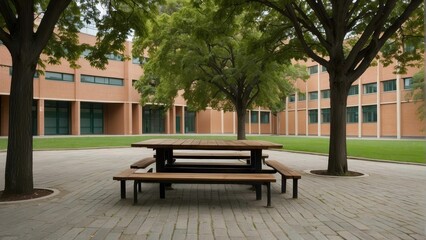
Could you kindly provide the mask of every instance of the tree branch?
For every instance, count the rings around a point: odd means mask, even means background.
[[[9,34],[2,29],[0,27],[0,39],[6,47],[10,50],[11,39]]]
[[[11,34],[14,30],[14,27],[16,23],[17,20],[13,11],[10,5],[11,2],[7,0],[0,0],[0,12],[4,19],[8,29]]]
[[[38,56],[46,45],[51,36],[51,35],[54,30],[56,24],[61,15],[67,7],[70,4],[71,0],[50,0],[47,9],[41,22],[35,34],[35,40],[34,51]]]

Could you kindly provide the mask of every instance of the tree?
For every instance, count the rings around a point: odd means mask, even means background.
[[[425,69],[423,68],[417,73],[413,76],[413,84],[411,94],[410,92],[410,97],[412,97],[415,102],[420,102],[419,106],[417,108],[417,112],[418,116],[421,121],[424,121],[426,112],[425,111],[425,85],[424,81],[425,75]]]
[[[151,31],[149,38],[140,40],[135,49],[140,52],[144,49],[149,48],[150,61],[144,67],[145,74],[135,85],[141,94],[141,104],[151,103],[164,105],[166,109],[171,107],[180,90],[184,90],[183,96],[192,110],[200,110],[210,107],[227,111],[237,111],[237,139],[245,139],[245,122],[247,110],[255,106],[267,107],[274,111],[282,110],[285,96],[293,89],[289,81],[308,76],[305,68],[290,65],[290,59],[295,56],[289,54],[285,55],[276,49],[280,44],[264,44],[267,38],[255,29],[255,22],[243,24],[242,16],[236,16],[232,19],[218,24],[212,20],[216,14],[215,6],[207,3],[194,7],[190,5],[186,5],[170,15],[166,14],[161,15]]]
[[[107,63],[106,53],[112,52],[117,53],[124,49],[124,42],[133,29],[135,35],[141,35],[145,32],[144,22],[150,15],[155,6],[147,0],[123,0],[119,1],[107,0],[89,0],[85,1],[57,0],[17,0],[13,1],[7,0],[0,0],[0,39],[12,56],[12,81],[10,95],[9,131],[5,175],[5,194],[27,194],[33,192],[33,177],[31,111],[33,96],[33,79],[38,63],[42,68],[46,63],[51,64],[59,63],[60,58],[66,58],[72,67],[78,67],[77,61],[82,51],[87,47],[91,52],[87,57],[91,62],[93,66],[102,67]],[[78,43],[78,30],[88,23],[95,24],[98,28],[98,40],[95,46],[82,45]],[[106,6],[107,14],[102,14],[98,8],[100,6]],[[45,62],[41,61],[39,56],[43,53],[49,57]]]
[[[249,2],[259,7],[266,5],[267,9],[263,11],[261,15],[276,14],[278,18],[270,18],[278,23],[286,19],[290,20],[295,30],[295,36],[283,40],[292,41],[298,41],[301,48],[307,56],[327,68],[329,75],[331,97],[330,101],[331,105],[330,133],[329,156],[327,173],[335,175],[344,175],[348,172],[346,142],[346,109],[348,92],[353,82],[357,80],[367,69],[378,54],[380,50],[394,34],[398,31],[414,12],[421,16],[424,8],[419,8],[423,0],[385,0],[381,1],[351,0],[330,1],[320,0],[292,1],[249,0],[219,1],[221,6],[229,7],[233,11]]]

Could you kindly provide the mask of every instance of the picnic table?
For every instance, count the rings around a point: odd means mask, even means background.
[[[277,148],[282,148],[281,144],[272,143],[267,141],[255,140],[209,140],[187,139],[151,139],[131,144],[132,147],[143,147],[150,148],[155,150],[155,154],[156,172],[170,172],[193,173],[260,173],[271,173],[271,170],[262,170],[262,150]],[[174,154],[175,150],[189,150],[232,151],[246,151],[250,152],[250,161],[246,164],[239,166],[224,164],[205,165],[196,163],[183,165],[175,164]],[[261,185],[256,186],[256,193],[257,199],[261,199]],[[160,185],[160,192],[165,187]],[[214,159],[214,153],[212,153],[212,159]]]

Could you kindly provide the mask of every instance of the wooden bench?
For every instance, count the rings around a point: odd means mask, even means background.
[[[281,163],[275,160],[267,160],[265,164],[281,174],[282,181],[281,184],[281,192],[284,193],[286,192],[286,180],[289,179],[293,179],[293,198],[297,198],[298,196],[298,179],[301,179],[301,174],[296,171],[292,170]]]
[[[256,184],[261,184],[266,186],[267,190],[267,207],[271,206],[271,198],[270,183],[276,181],[275,177],[271,174],[253,173],[245,173],[241,174],[231,173],[168,173],[164,172],[158,173],[154,173],[150,172],[146,173],[135,173],[133,169],[123,171],[112,178],[115,180],[121,181],[121,198],[125,198],[125,182],[123,186],[123,181],[130,180],[134,180],[134,203],[137,204],[137,187],[140,182],[156,183],[160,183],[160,198],[165,198],[165,184],[172,183],[202,184],[247,184],[251,185]]]
[[[250,153],[246,152],[222,152],[218,153],[208,152],[177,152],[173,153],[173,158],[178,159],[244,159],[249,160],[250,158]],[[263,153],[262,155],[262,159],[265,159],[269,157],[268,155]]]
[[[132,164],[131,164],[130,168],[135,169],[144,169],[148,167],[148,166],[152,164],[156,161],[154,157],[146,157],[148,158],[144,158]]]

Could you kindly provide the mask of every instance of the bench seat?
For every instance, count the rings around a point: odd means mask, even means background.
[[[146,157],[132,164],[131,164],[130,168],[135,169],[144,169],[148,167],[148,166],[152,164],[156,161],[154,157]]]
[[[136,173],[131,168],[130,171],[126,170],[113,177],[114,180],[124,181],[127,180],[134,180],[134,203],[137,204],[137,187],[139,182],[160,183],[160,198],[165,198],[165,184],[169,183],[208,184],[247,184],[251,185],[256,184],[261,184],[266,185],[267,191],[267,206],[271,205],[270,183],[276,181],[275,177],[271,174],[253,173],[244,173],[240,174],[232,173],[174,173],[168,172],[154,173],[150,172],[144,173]],[[123,199],[123,191],[125,191],[125,184],[124,189],[121,189],[122,197]],[[120,186],[123,188],[123,185]]]
[[[282,181],[281,188],[281,192],[284,193],[286,192],[286,180],[289,179],[293,179],[293,198],[297,198],[298,196],[298,179],[301,179],[301,175],[300,173],[289,168],[283,164],[278,161],[274,160],[266,160],[266,165],[272,168],[276,171],[281,174]]]
[[[246,152],[222,152],[218,153],[214,152],[174,152],[173,154],[173,158],[178,159],[245,159],[249,160],[250,158],[250,153]],[[269,157],[268,154],[266,154],[262,153],[262,159],[265,159]]]

